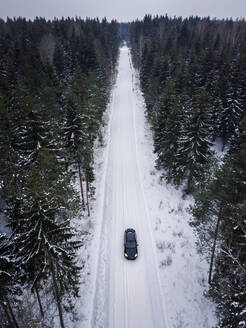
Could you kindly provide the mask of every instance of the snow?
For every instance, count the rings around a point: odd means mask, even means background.
[[[212,150],[214,150],[217,154],[217,155],[222,157],[224,156],[224,152],[222,152],[223,145],[223,141],[221,137],[220,139],[219,136],[215,141],[212,147],[211,146]]]
[[[229,145],[226,145],[225,144],[224,149],[222,152],[223,146],[223,142],[222,138],[217,137],[211,147],[211,149],[214,153],[216,160],[216,166],[217,168],[221,167],[224,163],[224,158],[227,153],[229,149]]]
[[[153,152],[152,132],[146,121],[144,113],[145,109],[144,101],[139,88],[138,77],[132,66],[128,48],[125,46],[120,49],[119,70],[115,87],[112,92],[112,99],[107,112],[108,124],[104,132],[106,145],[95,148],[96,191],[91,218],[79,220],[75,229],[89,232],[81,235],[83,246],[80,251],[80,262],[83,266],[80,298],[77,305],[78,319],[71,327],[106,328],[130,328],[134,327],[173,328],[184,327],[195,328],[199,327],[210,328],[216,325],[215,306],[203,295],[207,288],[208,263],[199,256],[195,245],[196,239],[193,231],[188,222],[190,217],[186,209],[192,202],[191,198],[183,199],[180,191],[160,180],[162,173],[155,169],[155,156]],[[137,231],[139,257],[134,261],[127,261],[123,255],[123,242],[124,230],[130,227]]]
[[[8,226],[7,218],[6,217],[4,213],[5,212],[0,212],[0,233],[7,234],[5,235],[10,236],[12,232],[11,230]],[[3,209],[5,205],[5,203],[4,205],[2,200],[0,200],[1,204],[0,204]]]

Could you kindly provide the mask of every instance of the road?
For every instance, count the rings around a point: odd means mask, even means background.
[[[138,327],[145,328],[168,328],[165,310],[165,304],[161,290],[156,254],[156,248],[153,241],[150,223],[151,218],[149,214],[145,193],[142,182],[143,177],[141,173],[141,154],[138,150],[139,141],[137,137],[136,106],[136,96],[134,91],[133,72],[128,48],[124,46],[120,50],[120,54],[117,81],[113,93],[111,118],[109,124],[110,134],[103,201],[102,228],[100,234],[100,240],[95,291],[92,314],[91,327],[96,328],[134,328]],[[123,255],[123,242],[124,230],[129,227],[136,229],[139,247],[139,257],[134,261],[127,261]]]

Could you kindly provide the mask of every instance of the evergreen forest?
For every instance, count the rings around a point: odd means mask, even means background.
[[[77,215],[90,216],[90,200],[93,195],[92,183],[94,179],[93,164],[93,145],[100,132],[104,112],[108,103],[118,55],[119,42],[118,24],[114,21],[74,18],[47,20],[37,17],[33,22],[22,18],[0,20],[0,207],[1,223],[5,228],[0,231],[0,323],[2,328],[52,327],[51,315],[52,311],[59,314],[60,327],[65,328],[64,317],[67,313],[75,320],[74,301],[79,295],[79,280],[81,268],[78,264],[76,252],[81,245],[71,224],[72,219]],[[80,192],[75,189],[75,179],[78,175],[80,183]],[[48,299],[53,310],[46,312]],[[27,289],[33,294],[31,299],[26,293]],[[33,311],[33,307],[39,308],[39,314]]]
[[[0,325],[4,328],[50,328],[53,324],[50,312],[58,314],[60,327],[65,328],[67,319],[76,321],[75,301],[79,296],[80,273],[83,269],[78,263],[77,251],[82,246],[71,221],[76,217],[89,217],[91,210],[90,202],[94,195],[93,182],[95,178],[93,153],[95,140],[101,139],[100,130],[115,76],[120,43],[123,39],[129,44],[134,65],[139,73],[140,86],[146,103],[146,115],[153,132],[156,167],[163,172],[162,179],[182,189],[184,197],[194,197],[194,203],[188,210],[191,215],[191,224],[197,236],[197,249],[211,263],[208,276],[209,288],[206,295],[217,304],[218,328],[244,328],[246,323],[246,84],[246,22],[242,20],[220,20],[196,17],[188,18],[146,15],[144,19],[128,23],[95,19],[67,18],[48,20],[38,17],[33,21],[20,18],[0,20]],[[79,181],[79,191],[75,186]]]
[[[246,206],[246,22],[242,20],[212,20],[208,18],[191,17],[184,19],[165,16],[153,17],[146,15],[143,20],[130,23],[130,45],[135,66],[139,71],[141,88],[146,104],[146,114],[153,130],[154,142],[154,150],[156,154],[156,167],[163,170],[163,179],[183,189],[184,198],[189,194],[195,198],[194,204],[189,210],[192,215],[191,223],[198,237],[198,250],[205,255],[210,263],[208,296],[217,303],[217,312],[219,321],[218,328],[228,328],[245,327],[246,321]]]

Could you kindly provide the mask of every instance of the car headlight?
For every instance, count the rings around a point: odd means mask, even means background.
[[[123,256],[128,257],[128,254],[126,253],[123,254],[125,255]]]
[[[134,256],[136,258],[138,255],[136,252]]]

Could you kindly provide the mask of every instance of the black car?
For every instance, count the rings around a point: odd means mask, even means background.
[[[138,255],[137,246],[138,246],[137,241],[136,233],[134,229],[129,228],[125,230],[124,237],[124,257],[130,260],[134,260],[136,259]]]

